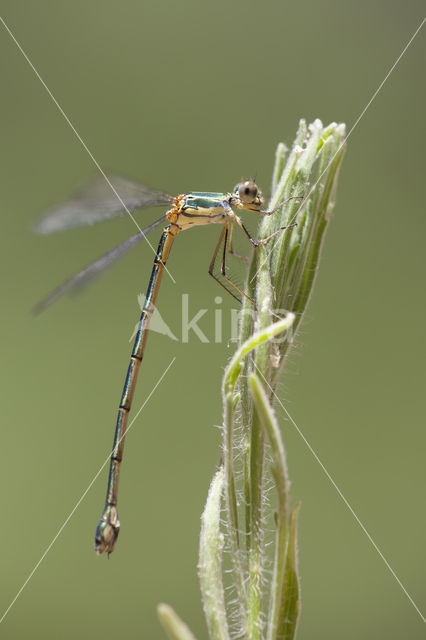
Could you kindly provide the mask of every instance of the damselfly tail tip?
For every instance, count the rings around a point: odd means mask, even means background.
[[[114,549],[119,533],[120,525],[116,508],[113,506],[107,506],[103,514],[96,530],[94,548],[97,555],[101,555],[103,552],[107,552],[108,556],[111,554]]]

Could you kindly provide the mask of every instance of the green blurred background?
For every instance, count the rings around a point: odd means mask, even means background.
[[[180,1],[71,2],[2,0],[2,15],[102,167],[174,193],[190,190],[228,190],[242,177],[254,175],[268,193],[276,143],[292,141],[300,118],[345,122],[349,130],[423,18],[421,2],[378,2]],[[420,609],[425,601],[424,417],[425,301],[424,234],[424,72],[425,32],[420,33],[350,137],[340,179],[335,215],[328,234],[313,298],[280,387],[282,400]],[[29,309],[63,279],[136,230],[128,219],[47,238],[33,236],[31,226],[38,216],[97,170],[4,28],[0,26],[0,60],[2,77],[0,175],[2,333],[1,338],[2,421],[1,612],[6,609],[108,454],[130,347],[128,341],[138,317],[137,294],[145,290],[153,254],[144,244],[80,296],[62,301],[35,319]],[[121,535],[111,560],[96,557],[92,549],[93,532],[103,504],[107,471],[102,472],[1,625],[4,638],[164,638],[154,611],[159,600],[172,604],[200,639],[206,637],[197,580],[199,519],[218,456],[221,416],[220,387],[223,368],[234,348],[225,324],[223,344],[213,342],[214,297],[223,293],[206,273],[219,229],[207,227],[179,237],[169,263],[177,284],[164,277],[159,310],[174,332],[179,334],[181,293],[190,293],[190,312],[210,309],[199,325],[211,340],[203,345],[194,335],[187,345],[156,334],[151,335],[134,406],[140,406],[174,355],[177,359],[128,435],[121,486]],[[301,500],[300,549],[303,608],[298,638],[395,639],[424,637],[423,622],[289,422],[280,414],[292,483],[292,501]],[[225,318],[235,305],[230,297],[221,306]],[[152,209],[138,219],[150,222],[159,214]]]

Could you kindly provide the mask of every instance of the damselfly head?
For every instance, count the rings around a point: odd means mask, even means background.
[[[239,183],[234,189],[234,193],[239,197],[240,201],[244,204],[261,205],[262,203],[262,198],[261,193],[256,183],[252,180],[246,180]]]

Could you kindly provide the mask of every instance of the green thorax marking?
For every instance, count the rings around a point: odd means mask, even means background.
[[[185,211],[189,209],[196,210],[207,210],[221,208],[229,202],[229,196],[223,193],[205,192],[192,192],[184,196],[184,204],[181,210]]]

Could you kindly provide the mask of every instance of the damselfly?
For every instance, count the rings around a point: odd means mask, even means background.
[[[123,452],[127,421],[131,406],[140,365],[144,354],[150,321],[156,301],[162,275],[174,240],[179,233],[192,227],[215,223],[223,226],[207,272],[240,303],[237,293],[255,303],[228,276],[225,269],[226,251],[238,257],[233,248],[234,227],[238,226],[254,248],[265,243],[281,231],[284,227],[260,241],[253,239],[234,209],[244,210],[263,215],[271,215],[292,197],[281,203],[271,211],[262,210],[263,201],[261,193],[254,181],[250,180],[241,181],[230,193],[192,192],[174,197],[121,178],[111,177],[108,181],[99,179],[87,187],[75,197],[50,211],[35,227],[38,232],[44,234],[92,224],[123,215],[128,211],[159,205],[170,205],[169,210],[161,218],[115,247],[58,287],[35,307],[35,312],[40,312],[64,294],[73,291],[103,271],[140,242],[154,228],[165,223],[156,252],[146,295],[132,351],[119,406],[112,450],[105,507],[96,530],[95,539],[95,550],[99,555],[105,550],[109,555],[113,550],[118,536],[120,525],[117,509],[119,475]],[[220,279],[213,271],[220,251]]]

